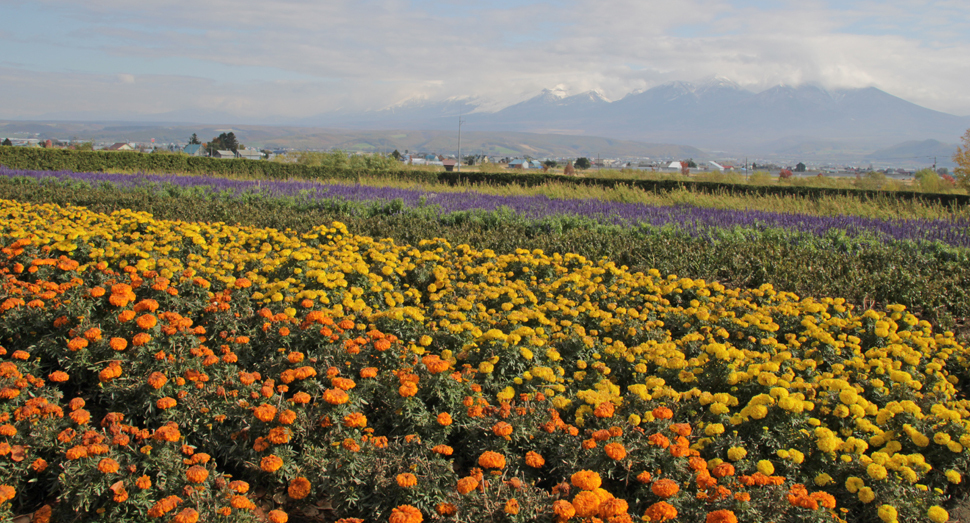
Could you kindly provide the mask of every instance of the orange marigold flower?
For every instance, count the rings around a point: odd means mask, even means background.
[[[655,419],[671,419],[673,415],[672,410],[666,407],[658,407],[653,409],[652,413]]]
[[[271,523],[287,523],[288,519],[288,515],[286,512],[276,509],[268,512],[268,518]]]
[[[436,507],[436,512],[440,515],[444,517],[448,517],[453,516],[457,513],[457,507],[453,504],[445,502],[440,502]]]
[[[678,514],[676,508],[664,501],[661,501],[649,506],[644,515],[649,522],[662,522],[675,519]]]
[[[31,468],[36,472],[42,472],[46,469],[48,465],[47,461],[42,458],[38,458],[32,463]]]
[[[571,519],[577,513],[574,507],[568,500],[558,500],[553,503],[553,510],[557,517],[561,518],[563,520]]]
[[[490,468],[500,469],[504,468],[506,464],[506,460],[505,456],[499,453],[491,451],[486,451],[481,454],[478,460],[478,464],[482,467],[487,469]]]
[[[438,414],[437,421],[440,425],[445,426],[451,425],[453,421],[449,413],[445,412]]]
[[[341,445],[343,448],[352,452],[359,452],[360,448],[359,444],[352,438],[345,438]]]
[[[119,322],[124,323],[130,321],[135,318],[136,314],[133,310],[127,310],[120,312],[117,318]]]
[[[729,510],[724,509],[718,510],[708,513],[705,523],[737,523],[737,518],[733,512]]]
[[[592,438],[588,438],[590,439],[583,440],[581,443],[581,447],[586,450],[590,450],[594,448],[596,448],[597,444],[596,440]]]
[[[344,427],[349,428],[362,428],[366,427],[368,421],[365,415],[359,412],[354,412],[344,417],[343,422]]]
[[[667,499],[675,495],[680,490],[679,486],[675,481],[668,479],[660,479],[653,483],[651,490],[654,494],[663,499]]]
[[[150,342],[152,338],[150,334],[144,333],[139,333],[134,335],[132,341],[132,345],[137,347],[146,345]]]
[[[420,523],[423,521],[423,517],[419,509],[410,505],[400,505],[392,510],[392,512],[389,518],[389,523]]]
[[[177,402],[174,398],[168,397],[164,397],[159,399],[156,403],[156,407],[162,410],[168,409],[176,406]]]
[[[445,445],[438,445],[434,447],[433,446],[432,451],[445,456],[450,456],[453,452],[453,448],[449,446]]]
[[[274,444],[279,445],[285,444],[289,442],[291,438],[291,430],[286,427],[275,427],[270,430],[266,438],[267,439]]]
[[[836,508],[836,501],[834,497],[830,494],[826,492],[819,491],[811,493],[811,497],[817,501],[819,505],[825,508],[832,509]]]
[[[615,405],[611,402],[607,401],[599,404],[595,409],[593,413],[596,417],[601,418],[608,418],[613,416],[615,411]]]
[[[152,483],[150,477],[146,475],[142,475],[137,479],[135,484],[137,488],[145,490],[151,487]]]
[[[177,441],[182,438],[177,426],[174,422],[169,422],[156,430],[152,437],[153,439],[158,440],[172,442]]]
[[[116,351],[122,351],[126,349],[128,344],[127,339],[117,337],[113,337],[109,342],[110,348]]]
[[[669,447],[670,443],[667,437],[659,433],[655,433],[648,437],[648,443],[653,446],[657,446],[665,449]]]
[[[147,330],[152,328],[157,325],[157,318],[153,315],[149,314],[145,314],[136,318],[136,323],[140,329]]]
[[[401,385],[398,390],[399,395],[403,397],[408,397],[413,396],[417,394],[418,388],[416,384],[412,382],[408,381]]]
[[[518,515],[520,508],[518,501],[514,498],[510,498],[506,503],[504,508],[504,512],[511,515]]]
[[[288,362],[294,364],[302,362],[306,356],[302,353],[298,352],[290,352],[287,357]]]
[[[346,403],[349,401],[349,395],[344,391],[340,389],[326,389],[323,394],[323,398],[325,402],[334,405],[338,405]]]
[[[612,437],[610,431],[605,429],[601,429],[593,432],[590,438],[598,442],[607,440]]]
[[[239,494],[243,494],[249,491],[250,486],[247,482],[240,480],[234,480],[228,484],[229,489]]]
[[[644,471],[637,475],[637,481],[644,484],[650,483],[652,481],[652,477],[651,473],[647,471]]]
[[[458,481],[456,489],[458,493],[463,495],[467,494],[471,492],[478,487],[479,482],[477,478],[471,476],[467,476],[462,478]]]
[[[361,378],[372,378],[377,376],[379,368],[373,367],[366,367],[361,370],[359,374]]]
[[[276,417],[277,411],[276,407],[265,403],[255,408],[253,412],[257,419],[264,422],[268,423],[273,421]]]
[[[687,437],[692,433],[692,429],[690,425],[685,423],[675,423],[670,425],[670,430],[678,435],[682,437]]]
[[[600,504],[602,501],[598,494],[592,491],[584,490],[576,494],[572,501],[572,505],[575,510],[576,517],[584,518],[592,517],[598,514]]]
[[[5,424],[0,427],[0,436],[13,436],[17,434],[17,429],[13,425],[9,424]]]
[[[495,435],[508,438],[513,431],[512,425],[504,421],[500,421],[492,427],[492,431]]]
[[[269,473],[273,473],[280,469],[283,465],[283,460],[277,456],[273,455],[270,455],[263,458],[260,463],[260,468],[264,471]]]
[[[602,484],[602,480],[599,474],[596,472],[588,470],[583,470],[573,474],[570,478],[572,485],[582,490],[591,491],[599,488]]]
[[[190,482],[195,483],[202,483],[208,478],[209,474],[208,469],[198,465],[194,465],[186,471],[186,477]]]
[[[109,488],[113,493],[113,500],[118,503],[122,503],[128,499],[129,495],[127,491],[124,487],[124,483],[121,481],[119,481],[109,487]]]
[[[73,421],[79,425],[83,425],[88,423],[90,421],[91,417],[89,412],[82,409],[72,411],[69,416]]]
[[[735,469],[733,465],[727,462],[723,462],[714,467],[714,468],[711,472],[714,477],[721,478],[735,475]]]
[[[538,453],[533,451],[526,452],[525,462],[527,466],[534,468],[540,468],[544,466],[545,462],[544,458]]]
[[[604,448],[606,453],[610,458],[618,461],[624,459],[628,453],[622,444],[615,442],[607,444]]]
[[[417,477],[410,473],[403,473],[396,476],[396,481],[399,486],[403,488],[407,488],[415,486],[417,483]]]
[[[287,490],[289,497],[295,500],[305,499],[309,494],[311,489],[311,485],[308,479],[304,477],[297,477],[290,482]]]
[[[89,342],[87,339],[80,337],[75,337],[69,341],[67,346],[70,351],[78,351],[88,346]]]
[[[336,388],[346,391],[355,388],[356,384],[352,379],[339,377],[335,377],[331,379],[331,384]]]
[[[172,495],[157,501],[147,513],[150,517],[158,518],[176,508],[178,504],[182,502],[182,499],[177,496]]]
[[[241,495],[234,495],[230,500],[230,505],[234,508],[245,510],[251,510],[256,508],[255,504],[251,500],[245,496]]]
[[[112,474],[117,472],[120,467],[117,461],[111,458],[103,458],[98,465],[98,470],[105,474]]]
[[[610,497],[611,498],[601,502],[599,509],[599,517],[608,520],[617,516],[621,516],[628,513],[629,509],[629,505],[628,502],[622,499]]]
[[[161,388],[166,384],[168,380],[166,376],[162,373],[157,371],[151,373],[148,378],[148,384],[153,388],[157,390]]]

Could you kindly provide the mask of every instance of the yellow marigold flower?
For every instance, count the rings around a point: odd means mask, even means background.
[[[829,474],[825,473],[820,473],[815,477],[814,481],[815,485],[820,486],[825,486],[831,484],[834,480]]]
[[[885,504],[880,506],[877,513],[878,517],[885,523],[897,523],[897,511],[892,505]]]
[[[928,518],[935,523],[944,523],[949,520],[949,515],[947,511],[941,507],[934,505],[928,509],[927,514]]]
[[[757,470],[763,474],[769,476],[773,474],[775,469],[772,463],[768,460],[760,460],[757,464]]]
[[[957,484],[961,483],[962,477],[958,471],[950,469],[945,472],[945,476],[950,483]]]
[[[864,481],[858,477],[852,476],[846,479],[845,486],[847,488],[845,489],[854,494],[861,488],[865,485]]]
[[[877,463],[870,463],[867,468],[867,475],[871,478],[876,480],[880,480],[885,479],[887,475],[887,471],[885,467]]]
[[[744,458],[747,454],[746,448],[738,447],[730,447],[727,452],[727,456],[730,461],[738,461]]]
[[[871,503],[875,499],[875,495],[873,490],[869,487],[861,487],[858,492],[858,498],[861,502],[866,503]]]

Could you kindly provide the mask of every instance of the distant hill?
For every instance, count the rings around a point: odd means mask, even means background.
[[[955,164],[952,160],[957,148],[957,144],[944,143],[933,139],[921,141],[908,141],[870,153],[865,158],[870,161],[902,165],[908,162],[923,165],[929,164],[935,159],[938,167],[954,168]]]
[[[445,131],[421,131],[399,130],[368,131],[286,126],[185,125],[78,122],[32,122],[0,121],[0,137],[13,136],[65,140],[75,139],[109,143],[124,141],[147,143],[154,137],[156,144],[178,143],[185,144],[194,132],[204,142],[231,130],[240,142],[248,147],[328,150],[339,149],[354,152],[390,152],[394,150],[446,154],[456,154],[458,148],[457,121],[454,129]],[[483,154],[496,156],[567,157],[644,157],[665,159],[706,158],[710,155],[694,147],[671,144],[661,144],[576,135],[476,131],[462,133],[462,155]]]

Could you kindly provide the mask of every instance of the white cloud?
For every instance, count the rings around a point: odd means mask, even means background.
[[[758,90],[777,83],[813,82],[829,87],[873,86],[931,108],[970,115],[970,64],[963,58],[970,55],[970,8],[957,1],[928,3],[911,0],[841,2],[778,2],[769,9],[754,8],[744,1],[573,0],[555,3],[378,0],[350,1],[183,1],[136,5],[116,0],[96,0],[80,3],[49,0],[41,3],[49,19],[51,47],[86,49],[87,59],[58,67],[36,59],[29,67],[8,65],[1,73],[0,96],[24,102],[0,109],[0,117],[22,117],[75,109],[153,113],[191,109],[222,111],[244,117],[300,117],[342,108],[379,108],[411,98],[439,99],[471,95],[509,105],[561,83],[573,94],[595,88],[611,99],[670,80],[690,80],[717,74]],[[17,28],[0,24],[0,45],[18,40]]]

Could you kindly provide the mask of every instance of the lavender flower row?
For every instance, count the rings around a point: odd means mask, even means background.
[[[328,184],[309,181],[249,181],[197,176],[89,173],[16,170],[0,166],[0,177],[24,177],[38,180],[53,179],[85,182],[93,186],[105,183],[124,188],[148,188],[169,185],[240,197],[251,193],[271,197],[286,197],[312,201],[342,201],[366,203],[401,201],[405,208],[434,207],[441,215],[456,212],[510,210],[523,218],[535,220],[565,215],[590,218],[604,224],[632,226],[674,227],[694,236],[711,237],[713,230],[724,228],[779,229],[822,237],[834,233],[852,236],[870,235],[886,240],[936,241],[959,247],[970,247],[970,219],[926,220],[916,219],[884,220],[853,216],[818,216],[747,210],[730,210],[684,206],[650,206],[645,204],[612,202],[595,199],[553,199],[543,195],[531,196],[495,196],[472,191],[443,193],[376,186]]]

